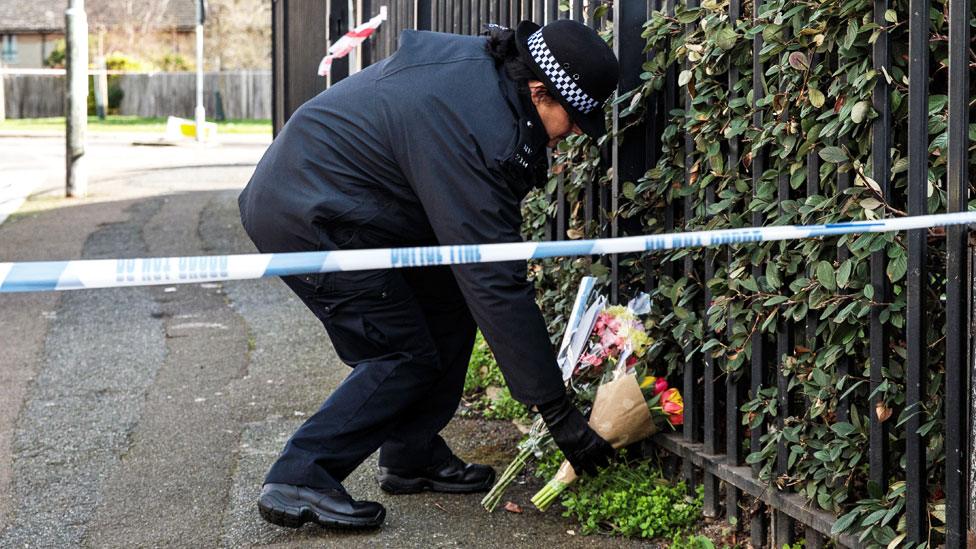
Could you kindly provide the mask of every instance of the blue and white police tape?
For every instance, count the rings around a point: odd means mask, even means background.
[[[976,223],[976,211],[819,225],[756,227],[585,240],[440,246],[286,253],[35,262],[0,263],[0,293],[83,289],[210,282],[326,272],[380,269],[537,259],[546,257],[597,255],[767,241],[789,240],[855,233],[876,233]]]

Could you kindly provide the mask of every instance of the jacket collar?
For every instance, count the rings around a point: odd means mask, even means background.
[[[516,151],[516,161],[524,162],[526,167],[544,156],[549,137],[527,90],[520,90],[518,84],[508,76],[503,66],[498,67],[499,83],[511,110],[518,124],[519,142]]]

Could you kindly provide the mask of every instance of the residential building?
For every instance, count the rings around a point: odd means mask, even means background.
[[[118,50],[151,58],[163,51],[190,56],[193,51],[196,20],[196,0],[89,0],[86,4],[90,33],[94,37],[98,37],[105,52]],[[66,0],[0,0],[0,58],[4,66],[15,68],[41,68],[64,35]]]

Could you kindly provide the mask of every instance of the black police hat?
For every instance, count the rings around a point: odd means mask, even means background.
[[[516,43],[521,55],[536,75],[546,86],[550,94],[558,100],[568,113],[570,117],[586,134],[596,138],[606,134],[606,125],[602,106],[617,86],[619,75],[618,62],[609,46],[594,30],[578,22],[570,20],[557,20],[542,27],[530,21],[521,21],[516,30]]]

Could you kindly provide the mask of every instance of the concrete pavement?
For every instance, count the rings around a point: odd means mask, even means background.
[[[574,526],[556,513],[533,512],[527,500],[540,484],[533,480],[513,488],[508,496],[526,509],[522,514],[483,512],[476,496],[428,494],[394,497],[381,493],[373,479],[375,455],[345,482],[353,495],[379,500],[389,508],[385,527],[372,533],[340,533],[309,526],[294,531],[263,523],[254,506],[263,475],[286,439],[348,373],[335,355],[320,324],[278,280],[0,296],[0,547],[243,546],[323,547],[359,545],[394,547],[556,547],[637,545],[603,537],[584,538],[566,534]],[[0,139],[0,168],[6,180],[5,161],[33,155],[50,163],[45,185],[55,192],[36,194],[0,227],[0,259],[5,261],[254,252],[239,224],[235,198],[264,149],[259,146],[225,146],[207,149],[134,147],[123,141],[96,144],[90,150],[94,175],[89,199],[59,199],[59,140]],[[519,435],[509,423],[456,418],[444,434],[460,456],[503,467]]]

